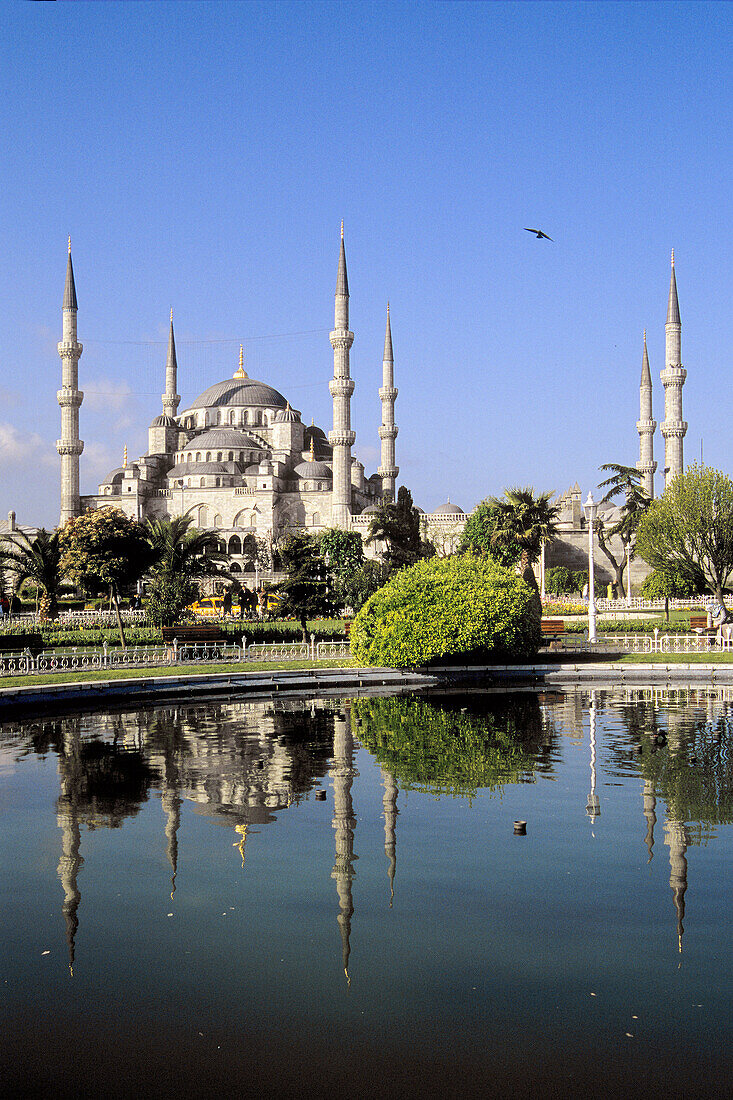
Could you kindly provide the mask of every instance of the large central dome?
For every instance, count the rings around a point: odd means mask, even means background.
[[[277,391],[265,383],[246,377],[225,380],[211,386],[194,400],[189,407],[193,409],[219,407],[245,407],[260,406],[272,408],[285,408],[288,401]]]

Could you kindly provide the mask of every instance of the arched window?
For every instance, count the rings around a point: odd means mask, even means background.
[[[231,450],[228,454],[228,459],[230,462],[234,461],[234,454]]]
[[[221,478],[216,476],[215,481],[215,486],[217,487],[221,487]]]
[[[228,547],[228,553],[231,555],[240,555],[242,551],[241,539],[236,535],[230,536]]]
[[[200,487],[205,487],[206,483],[206,481],[205,477],[201,477],[200,480]]]
[[[312,526],[320,526],[320,513],[314,513],[312,517]]]
[[[198,524],[199,528],[204,528],[208,527],[208,510],[205,505],[201,505],[198,509]]]
[[[217,452],[217,457],[216,461],[219,462],[223,461],[222,460],[222,452]]]
[[[252,512],[249,518],[249,526],[256,527],[257,521],[257,514],[254,512]]]
[[[206,462],[210,462],[211,460],[211,452],[208,452],[207,450],[205,460]]]
[[[188,452],[186,459],[188,462],[192,461],[193,454],[191,453],[193,452]]]
[[[235,422],[235,410],[231,410],[229,414],[229,424],[234,426]]]
[[[222,518],[220,514],[216,514],[214,517],[214,528],[222,528]],[[224,551],[227,549],[224,545]]]
[[[202,454],[201,452],[197,452],[196,455],[196,461],[199,462],[202,460]]]
[[[249,417],[248,410],[244,410],[242,417],[242,424],[246,426],[249,422]]]
[[[240,573],[241,569],[239,563],[234,562],[229,565],[230,572],[235,573]]]
[[[244,511],[240,511],[235,517],[233,523],[233,527],[243,527],[245,520],[245,515]]]

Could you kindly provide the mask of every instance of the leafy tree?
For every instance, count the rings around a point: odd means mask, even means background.
[[[147,611],[151,621],[161,625],[171,625],[179,619],[184,608],[196,600],[199,593],[198,581],[204,578],[225,575],[226,555],[219,550],[218,536],[212,531],[199,531],[192,526],[193,520],[190,514],[169,519],[147,520],[143,531],[152,553],[152,562],[149,574]]]
[[[91,594],[103,587],[108,587],[116,613],[122,648],[125,648],[125,636],[119,608],[119,597],[122,590],[140,579],[155,559],[155,554],[142,525],[129,518],[120,509],[105,508],[87,512],[78,517],[69,519],[59,533],[59,541],[62,554],[60,566],[63,573]]]
[[[283,600],[280,610],[285,615],[291,614],[299,620],[303,634],[303,641],[307,641],[307,619],[332,614],[333,600],[329,583],[331,579],[328,569],[320,556],[318,539],[307,535],[295,534],[288,537],[279,548],[280,559],[287,574],[287,579],[276,587]]]
[[[724,607],[723,592],[733,572],[733,481],[721,472],[706,466],[693,464],[683,473],[674,478],[662,497],[651,502],[638,527],[637,552],[654,569],[665,571],[673,569],[693,584],[698,591],[711,590]]]
[[[42,528],[31,539],[20,530],[8,535],[0,541],[0,568],[13,573],[18,587],[28,580],[42,593],[39,608],[42,619],[56,619],[58,615],[58,601],[63,573],[61,567],[61,551],[58,531],[49,532]]]
[[[655,569],[646,577],[641,586],[641,594],[649,599],[665,599],[665,618],[669,622],[669,598],[684,599],[698,594],[692,581],[673,566],[665,569]]]
[[[319,548],[321,556],[328,565],[331,572],[336,580],[342,580],[363,566],[365,560],[361,536],[355,531],[347,531],[336,528],[328,528],[319,536]]]
[[[396,503],[385,502],[372,517],[369,528],[368,545],[377,542],[386,544],[383,556],[391,570],[398,569],[413,564],[422,558],[432,556],[432,546],[421,538],[420,513],[414,505],[410,491],[406,487],[400,486]]]
[[[385,563],[373,560],[366,560],[361,568],[349,575],[342,583],[339,590],[339,597],[342,602],[342,607],[348,607],[358,612],[369,597],[379,590],[389,579],[389,568]]]
[[[500,510],[496,498],[487,498],[480,503],[466,521],[458,551],[460,553],[488,554],[503,567],[510,568],[518,564],[521,554],[519,543],[506,541],[498,537],[500,518]]]
[[[387,583],[366,602],[356,617],[351,632],[351,650],[356,660],[371,665],[407,667],[459,656],[463,660],[533,654],[539,646],[541,608],[534,592],[514,571],[505,569],[488,556],[458,555],[449,558],[425,560],[393,574]]]
[[[578,574],[565,566],[555,566],[547,569],[545,579],[546,592],[558,596],[579,593],[582,589],[584,581],[578,586]]]
[[[632,559],[634,555],[638,525],[650,502],[650,498],[641,485],[641,473],[637,468],[613,463],[605,463],[600,468],[603,472],[612,471],[611,476],[600,484],[598,488],[607,489],[600,503],[612,501],[620,494],[624,493],[624,502],[621,506],[621,515],[616,523],[607,527],[600,518],[595,529],[601,549],[614,570],[615,579],[614,583],[618,596],[626,596],[623,578],[626,562],[626,549],[630,544]],[[624,553],[618,562],[609,541],[616,536],[620,537],[624,548]]]

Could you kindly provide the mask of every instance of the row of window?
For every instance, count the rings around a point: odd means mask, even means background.
[[[196,517],[196,524],[198,528],[222,528],[224,524],[221,514],[216,513],[211,521],[209,509],[203,504],[192,510]],[[258,512],[252,512],[240,511],[234,518],[231,527],[241,528],[257,526]],[[242,553],[242,545],[246,545],[249,536],[244,536],[244,543],[240,542],[239,536],[233,535],[229,540],[229,554]],[[306,518],[307,526],[321,526],[321,514],[317,512]],[[232,545],[239,545],[240,549],[232,549]],[[222,543],[223,549],[227,550],[226,545]]]
[[[261,426],[268,427],[278,410],[255,410],[236,408],[231,410],[221,409],[210,409],[185,417],[181,425],[186,429],[190,429],[218,426],[247,426],[256,427]]]
[[[261,456],[259,452],[231,451],[227,452],[195,451],[187,451],[178,453],[177,463],[211,461],[221,462],[258,463],[266,456]]]

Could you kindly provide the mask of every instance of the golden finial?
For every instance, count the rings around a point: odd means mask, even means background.
[[[673,269],[675,265],[674,250],[673,248],[671,251],[671,265]]]
[[[173,309],[171,306],[170,313],[170,322],[172,325],[173,321]]]
[[[126,444],[125,444],[123,452],[123,467],[125,468],[127,467],[128,459],[128,455],[127,448]]]
[[[341,223],[341,227],[340,231],[341,235],[341,239],[343,242],[344,236],[344,223],[342,218]]]
[[[244,360],[243,345],[240,343],[239,364],[238,369],[233,376],[236,379],[245,379],[247,376],[244,370]]]
[[[71,238],[69,234],[68,239],[68,254],[71,255]]]
[[[387,305],[387,315],[389,318],[390,312],[390,304],[388,300]]]
[[[647,338],[647,332],[645,328],[643,334],[644,344],[646,344]]]
[[[310,463],[315,461],[314,441],[314,437],[315,436],[311,435],[311,442],[309,459]]]

